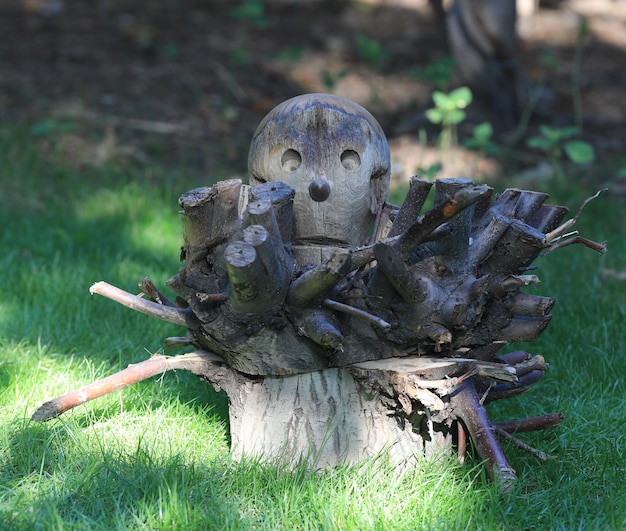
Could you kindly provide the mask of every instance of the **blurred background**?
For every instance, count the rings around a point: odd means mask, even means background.
[[[479,2],[412,0],[319,1],[315,0],[156,0],[140,2],[125,0],[0,0],[0,119],[6,124],[26,126],[42,147],[72,166],[100,165],[110,161],[183,167],[207,183],[237,175],[245,177],[248,143],[257,124],[272,107],[289,97],[308,92],[328,92],[347,97],[365,106],[380,121],[390,140],[396,184],[416,173],[437,176],[466,176],[482,180],[520,178],[525,186],[551,177],[549,134],[543,127],[563,134],[555,143],[576,138],[594,147],[594,181],[610,182],[616,194],[624,188],[626,128],[626,2],[618,0],[519,1],[513,20],[515,32],[510,32],[511,12],[495,13],[513,2]],[[468,84],[474,97],[463,105],[463,117],[452,125],[452,142],[442,147],[442,123],[430,114],[434,91],[448,92]],[[567,174],[590,179],[585,157]],[[479,65],[492,67],[473,79],[467,68],[477,56]],[[504,70],[514,74],[491,87],[490,83]],[[485,12],[466,13],[486,4]],[[476,131],[476,126],[487,123],[490,129]]]

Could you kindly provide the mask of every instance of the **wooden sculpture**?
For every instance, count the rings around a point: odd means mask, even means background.
[[[578,216],[563,224],[567,208],[545,204],[547,194],[510,188],[494,199],[490,187],[459,178],[431,182],[413,177],[407,197],[399,209],[386,203],[390,171],[389,147],[378,122],[361,106],[333,95],[309,94],[283,102],[261,122],[252,140],[249,158],[250,187],[234,179],[186,192],[179,200],[183,224],[182,268],[167,284],[178,295],[172,303],[146,278],[140,285],[143,297],[132,295],[100,281],[91,290],[147,314],[187,327],[187,338],[169,338],[168,343],[193,345],[194,352],[170,357],[156,356],[85,388],[44,404],[32,418],[46,421],[87,400],[172,368],[188,369],[227,393],[230,405],[230,427],[233,457],[249,454],[292,462],[305,459],[311,467],[326,467],[342,462],[355,463],[385,450],[394,462],[409,463],[417,456],[457,447],[462,453],[468,433],[492,477],[506,484],[515,476],[499,444],[498,436],[517,441],[510,432],[544,428],[560,423],[560,414],[495,424],[490,421],[483,404],[522,393],[541,378],[546,368],[544,357],[520,351],[499,354],[507,342],[535,340],[548,325],[555,299],[524,293],[523,288],[539,280],[528,268],[541,252],[575,242],[603,251],[603,246],[580,238],[561,238]],[[432,187],[435,207],[421,213]]]

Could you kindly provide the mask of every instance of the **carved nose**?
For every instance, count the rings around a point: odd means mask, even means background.
[[[322,202],[329,198],[330,192],[330,184],[326,180],[322,179],[315,179],[310,183],[309,188],[309,194],[312,199],[317,202]]]

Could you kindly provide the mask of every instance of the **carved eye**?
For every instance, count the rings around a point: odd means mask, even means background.
[[[300,167],[302,160],[300,153],[292,149],[287,149],[283,154],[281,158],[281,166],[285,171],[290,172],[294,172]]]
[[[359,154],[353,150],[345,150],[340,157],[342,166],[349,171],[357,170],[360,166],[361,162]]]

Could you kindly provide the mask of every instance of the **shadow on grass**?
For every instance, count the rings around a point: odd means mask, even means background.
[[[228,473],[229,464],[222,458],[208,459],[206,465],[188,461],[184,455],[176,454],[156,459],[152,452],[140,442],[131,454],[122,449],[116,450],[116,445],[103,444],[99,450],[77,448],[75,428],[59,422],[51,425],[30,424],[13,432],[10,442],[10,460],[4,466],[12,479],[3,486],[6,491],[22,489],[28,499],[21,500],[22,510],[11,515],[0,510],[0,522],[10,523],[12,528],[27,528],[35,524],[40,527],[55,526],[62,522],[69,525],[121,528],[136,527],[183,529],[218,529],[231,528],[242,519],[237,503],[220,489],[221,478]]]

